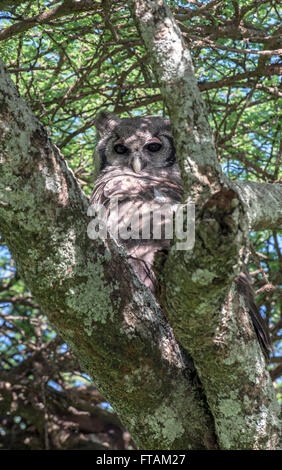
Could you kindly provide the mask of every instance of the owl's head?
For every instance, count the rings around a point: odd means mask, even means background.
[[[171,133],[171,129],[169,121],[160,117],[154,116],[127,118],[120,118],[114,114],[102,111],[95,120],[95,126],[98,132],[100,139],[97,148],[100,161],[100,172],[109,166],[128,168],[136,173],[149,172],[153,169],[164,168],[173,166],[176,162],[175,150]]]

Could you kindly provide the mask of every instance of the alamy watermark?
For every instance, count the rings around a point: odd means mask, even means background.
[[[192,250],[195,242],[195,206],[193,203],[181,204],[160,204],[153,202],[142,203],[141,207],[133,203],[128,206],[122,203],[120,205],[118,198],[111,198],[108,206],[96,203],[90,205],[88,209],[87,215],[93,218],[88,225],[87,232],[90,239],[95,239],[99,238],[105,240],[109,232],[117,240],[146,240],[150,239],[157,240],[163,239],[168,240],[176,239],[175,246],[176,250]]]

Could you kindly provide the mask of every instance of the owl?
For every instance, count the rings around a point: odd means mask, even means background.
[[[154,269],[156,254],[166,256],[171,242],[171,226],[167,227],[167,220],[171,221],[172,217],[163,217],[165,207],[169,216],[173,215],[175,207],[181,203],[183,194],[182,183],[179,167],[176,160],[176,154],[169,120],[154,116],[126,118],[120,118],[114,114],[102,111],[96,118],[95,123],[99,138],[96,151],[98,157],[95,186],[89,204],[103,208],[102,218],[107,230],[125,250],[129,261],[138,277],[153,293],[156,289],[157,281]],[[270,342],[267,330],[256,306],[250,280],[247,272],[242,272],[236,279],[238,293],[243,296],[261,346],[265,356],[269,356]],[[159,218],[154,216],[160,214]]]

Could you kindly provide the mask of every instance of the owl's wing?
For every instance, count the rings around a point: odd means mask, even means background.
[[[242,271],[239,275],[235,280],[239,294],[243,296],[245,303],[247,309],[250,316],[259,342],[264,355],[267,360],[269,359],[269,355],[272,351],[272,347],[268,331],[264,321],[260,314],[257,306],[255,302],[255,298],[254,293],[248,273]]]

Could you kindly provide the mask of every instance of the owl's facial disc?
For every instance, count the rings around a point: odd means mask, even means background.
[[[144,171],[148,172],[152,169],[167,167],[167,159],[171,149],[170,140],[166,133],[161,133],[157,128],[155,134],[145,129],[138,130],[127,127],[126,129],[120,128],[116,129],[114,133],[106,142],[106,146],[103,148],[104,152],[104,158],[106,165],[113,166],[127,167],[139,174]]]
[[[144,173],[156,172],[163,168],[168,168],[172,166],[176,163],[175,149],[173,143],[170,126],[168,121],[157,116],[153,116],[126,118],[117,118],[116,116],[111,120],[107,119],[104,128],[101,123],[97,122],[97,128],[100,138],[97,148],[100,159],[100,172],[107,167],[119,167],[125,170],[127,168],[141,175]],[[105,115],[101,121],[105,120]]]

